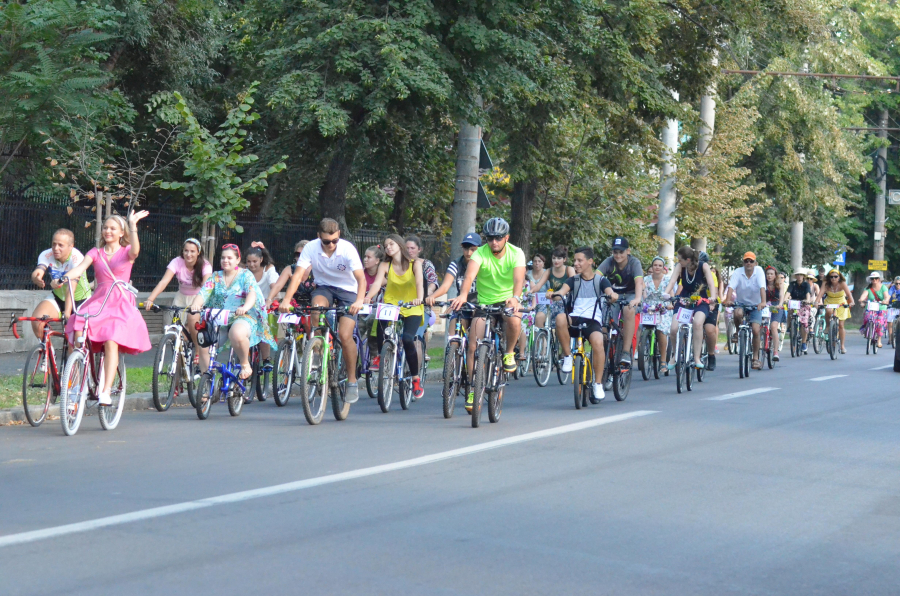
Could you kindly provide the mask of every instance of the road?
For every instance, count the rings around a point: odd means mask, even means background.
[[[117,430],[104,433],[94,417],[86,419],[77,437],[65,438],[55,420],[38,429],[22,426],[0,428],[0,594],[624,594],[647,595],[894,594],[900,581],[900,402],[890,349],[867,357],[860,337],[850,336],[849,354],[832,363],[826,356],[788,357],[775,367],[739,381],[735,357],[719,356],[719,368],[689,394],[677,395],[673,380],[634,381],[630,398],[575,411],[570,386],[538,388],[530,378],[510,386],[501,422],[472,429],[466,416],[443,420],[436,387],[409,410],[381,414],[375,401],[362,397],[345,423],[328,418],[316,428],[305,424],[298,402],[279,410],[270,402],[248,406],[237,420],[217,405],[208,421],[199,421],[189,408],[162,412],[128,412]]]

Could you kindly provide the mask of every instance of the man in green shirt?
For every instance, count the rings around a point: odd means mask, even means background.
[[[478,303],[484,305],[502,305],[517,313],[521,307],[519,297],[522,293],[526,272],[526,259],[522,250],[508,242],[510,225],[502,218],[492,218],[484,225],[482,236],[485,242],[471,257],[458,297],[451,304],[452,310],[459,310],[465,303],[472,284],[477,278],[477,289]],[[521,328],[521,318],[516,316],[504,316],[504,332],[507,352],[503,357],[503,364],[505,372],[514,372],[517,366],[514,351]],[[483,337],[485,318],[475,318],[472,323],[472,338]],[[468,341],[468,361],[473,363],[477,341]],[[467,397],[466,409],[471,410],[474,396],[471,391]],[[469,379],[471,384],[474,367],[469,366]]]

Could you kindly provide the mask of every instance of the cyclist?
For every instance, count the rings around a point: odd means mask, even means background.
[[[889,296],[889,305],[896,301],[900,301],[900,276],[894,277],[894,279],[888,290]],[[891,320],[889,324],[889,332],[892,336],[894,332],[894,327],[895,321]]]
[[[794,280],[789,284],[784,297],[785,304],[790,300],[801,301],[801,306],[797,315],[799,319],[799,323],[801,331],[801,351],[806,353],[807,351],[809,324],[811,320],[811,314],[810,303],[814,294],[811,285],[807,280],[808,271],[801,269],[797,269],[793,275]],[[792,316],[790,309],[787,316]]]
[[[667,273],[665,260],[659,256],[655,256],[651,262],[649,274],[644,277],[644,288],[643,303],[650,307],[656,307],[661,304],[666,304],[666,310],[660,314],[660,321],[656,328],[657,344],[659,352],[662,356],[661,362],[664,361],[667,351],[668,337],[665,330],[670,329],[672,320],[672,309],[671,305],[663,301],[662,296],[669,283],[671,276]]]
[[[271,290],[271,286],[278,281],[279,276],[271,255],[262,242],[252,242],[244,257],[244,261],[248,270],[252,273],[264,299],[268,296]],[[273,337],[277,336],[278,329],[277,318],[274,314],[268,313],[264,303],[259,305],[268,324],[271,333]],[[259,353],[262,360],[262,365],[265,370],[271,370],[270,350],[268,344],[262,343],[259,347]]]
[[[407,249],[412,258],[421,260],[423,267],[423,271],[425,287],[425,297],[430,296],[438,287],[438,279],[435,266],[430,260],[421,258],[421,254],[424,247],[421,240],[418,236],[412,235],[405,238]],[[422,343],[418,345],[418,349],[422,350],[426,342],[426,334],[435,320],[434,315],[430,308],[424,309],[422,321],[416,335],[422,339]],[[427,354],[419,352],[420,361],[427,359]],[[427,339],[430,340],[431,336],[428,334]]]
[[[424,395],[419,374],[419,356],[415,343],[416,333],[421,324],[424,310],[421,305],[424,297],[424,281],[422,261],[411,256],[403,239],[398,234],[391,234],[384,239],[385,258],[379,266],[376,278],[366,297],[366,302],[371,302],[379,292],[386,279],[386,287],[383,300],[387,304],[396,304],[400,302],[408,302],[414,306],[401,308],[400,319],[403,323],[402,341],[413,384],[413,397],[418,400]],[[379,355],[383,343],[386,321],[378,321],[376,344]]]
[[[481,237],[475,233],[470,233],[465,236],[461,243],[463,253],[461,257],[451,262],[447,269],[441,286],[425,300],[426,305],[433,306],[437,299],[447,294],[451,287],[455,286],[458,294],[461,289],[463,281],[472,256],[481,245]],[[462,318],[463,329],[467,329],[472,318],[472,312],[460,312],[453,315]],[[477,302],[477,289],[474,282],[467,298],[469,302]]]
[[[353,336],[357,315],[364,302],[366,291],[366,281],[361,260],[355,247],[348,241],[340,238],[340,226],[334,219],[324,218],[318,225],[318,238],[308,243],[303,249],[298,259],[296,268],[291,278],[286,295],[293,295],[311,272],[315,277],[317,286],[311,293],[313,305],[321,307],[346,306],[349,314],[340,318],[338,333],[346,363],[348,382],[345,398],[346,403],[356,403],[359,395],[357,376],[358,351]],[[291,312],[292,308],[285,299],[278,308],[282,312]]]
[[[71,299],[68,291],[60,279],[83,261],[84,255],[74,247],[75,236],[71,230],[60,228],[53,234],[51,247],[39,255],[37,265],[31,275],[32,282],[41,289],[50,286],[51,292],[34,310],[31,316],[57,318],[62,314],[65,318],[69,317],[72,311]],[[81,276],[74,291],[75,305],[79,306],[92,294],[86,276]],[[44,323],[32,322],[33,331],[38,339],[42,339]],[[45,280],[45,274],[49,274],[49,280]]]
[[[619,364],[630,365],[631,361],[635,328],[636,310],[641,301],[643,294],[643,271],[640,261],[632,255],[626,238],[619,236],[612,241],[612,256],[604,260],[599,267],[599,271],[609,279],[616,294],[620,295],[629,301],[621,311],[622,323],[622,336],[625,348],[622,352]],[[612,317],[618,316],[618,305],[612,305]]]
[[[757,310],[748,314],[748,321],[751,325],[752,331],[752,351],[753,355],[752,366],[753,370],[761,370],[762,364],[759,359],[760,339],[760,327],[762,320],[762,311],[766,306],[766,276],[761,267],[757,265],[755,252],[747,251],[743,257],[743,267],[736,269],[732,274],[727,289],[725,305],[735,305],[733,313],[734,324],[736,329],[742,325],[745,313],[743,307],[757,304]],[[736,336],[730,340],[736,342]]]
[[[605,365],[604,341],[602,328],[604,323],[602,304],[599,297],[603,294],[611,301],[618,301],[618,296],[613,290],[609,280],[594,270],[593,249],[589,247],[579,247],[574,252],[574,268],[577,275],[568,279],[558,291],[547,290],[548,298],[556,297],[565,298],[571,291],[574,295],[568,301],[569,314],[564,313],[559,315],[556,325],[561,347],[565,357],[562,366],[562,371],[568,373],[573,370],[573,358],[571,352],[570,337],[572,333],[581,333],[583,337],[587,337],[592,349],[592,364],[595,376],[592,388],[595,399],[603,400],[605,395],[602,383],[598,382]],[[588,326],[585,330],[579,330],[572,328],[584,324]]]
[[[678,261],[675,266],[670,279],[663,294],[663,299],[668,299],[676,284],[680,283],[681,289],[678,296],[687,299],[691,299],[696,302],[692,314],[694,364],[696,368],[703,368],[701,343],[704,339],[703,334],[706,320],[710,313],[710,305],[716,301],[716,288],[708,261],[699,261],[701,251],[697,251],[689,246],[682,246],[677,253]],[[670,330],[670,340],[673,347],[671,360],[667,365],[667,370],[674,370],[676,361],[676,344],[679,325],[678,321],[673,319]]]
[[[542,288],[546,285],[555,292],[559,290],[564,282],[575,275],[574,267],[567,265],[568,250],[567,246],[559,245],[554,248],[551,254],[551,259],[552,267],[546,270],[539,276],[535,275],[534,287]],[[565,312],[565,307],[562,299],[555,299],[551,302],[549,311],[551,323],[555,326],[556,317],[560,314]]]
[[[266,308],[268,309],[273,303],[281,291],[289,281],[296,270],[297,266],[297,259],[299,259],[303,249],[310,242],[307,240],[301,240],[295,244],[293,255],[293,262],[288,266],[283,269],[277,280],[270,285],[268,295],[266,295]],[[307,279],[310,285],[306,288],[311,291],[313,275],[310,275]],[[295,300],[303,295],[302,290],[299,297],[296,293],[292,299]]]
[[[721,310],[721,302],[724,294],[723,290],[724,280],[719,277],[717,267],[709,262],[709,256],[703,251],[699,251],[698,258],[698,262],[705,262],[709,264],[716,293],[716,300],[711,302],[710,307],[710,313],[705,322],[704,328],[708,351],[708,355],[707,370],[712,371],[716,370],[716,365],[717,343],[719,330],[718,323]]]
[[[838,270],[832,269],[826,275],[816,298],[816,304],[821,305],[837,305],[838,309],[833,309],[839,325],[840,353],[846,355],[845,342],[845,329],[844,324],[845,320],[850,318],[850,307],[854,306],[855,302],[844,277]],[[832,316],[832,309],[825,309],[826,324],[829,324]],[[844,307],[845,302],[849,307]]]
[[[363,258],[364,275],[366,280],[366,291],[367,295],[371,290],[377,276],[379,266],[385,259],[385,252],[381,244],[371,246],[366,249]],[[358,333],[360,337],[366,341],[375,336],[375,330],[374,325],[376,314],[374,309],[367,314],[361,317],[358,322]],[[370,370],[377,371],[380,365],[380,356],[376,354],[370,354],[370,361],[369,366]],[[377,289],[380,291],[383,289],[383,285]]]
[[[549,280],[545,281],[542,285],[537,285],[537,281],[544,277],[546,259],[541,253],[534,253],[532,259],[532,269],[526,273],[526,280],[528,287],[528,291],[536,295],[540,293],[545,293],[550,287]],[[542,327],[545,325],[547,316],[550,310],[549,305],[545,304],[536,305],[535,323],[537,327]]]
[[[882,339],[886,324],[887,305],[890,299],[887,288],[883,285],[881,274],[876,271],[869,274],[867,279],[869,283],[866,288],[862,293],[859,300],[860,305],[865,308],[869,300],[875,301],[881,305],[879,311],[873,315],[868,315],[875,321],[876,327],[876,333],[878,340],[878,347],[882,348]],[[865,327],[865,322],[861,328],[861,332]]]
[[[482,231],[484,244],[474,252],[468,265],[459,296],[450,303],[453,310],[458,310],[468,302],[469,293],[477,279],[477,303],[484,305],[502,305],[513,311],[512,316],[503,315],[506,352],[503,356],[503,369],[510,374],[517,369],[514,351],[521,328],[521,320],[516,314],[522,308],[519,300],[525,283],[526,263],[525,256],[522,250],[508,242],[510,226],[503,218],[492,218],[485,223]],[[484,332],[485,318],[475,318],[472,322],[473,338],[481,337]],[[477,341],[468,341],[467,348],[469,362],[473,362]],[[470,391],[467,397],[466,410],[470,412],[474,401],[474,392]],[[474,370],[474,365],[469,371],[470,386]]]
[[[767,307],[776,307],[776,311],[770,313],[770,336],[773,347],[773,361],[780,361],[778,346],[779,346],[779,338],[780,326],[783,320],[784,287],[780,281],[780,275],[775,267],[769,266],[764,269],[766,280],[766,301]]]
[[[80,263],[65,274],[59,281],[66,283],[71,279],[79,279],[92,264],[98,290],[79,307],[82,314],[101,315],[91,321],[88,338],[95,350],[104,349],[104,374],[98,396],[100,405],[111,405],[110,391],[118,366],[119,353],[136,354],[148,351],[152,348],[145,321],[136,308],[135,295],[120,285],[112,287],[118,281],[129,282],[133,265],[140,252],[140,244],[137,232],[137,223],[150,214],[146,211],[130,213],[127,220],[119,215],[114,215],[106,219],[101,232],[104,245],[99,248],[92,248]],[[69,319],[66,326],[66,332],[72,342],[74,334],[84,329],[86,318],[76,316]]]

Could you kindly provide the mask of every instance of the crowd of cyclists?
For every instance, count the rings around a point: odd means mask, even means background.
[[[266,246],[254,241],[244,253],[235,243],[222,246],[218,269],[211,266],[198,239],[188,237],[147,299],[139,305],[129,281],[132,265],[141,252],[137,227],[146,212],[108,218],[102,228],[103,245],[83,254],[74,247],[74,233],[61,228],[54,234],[51,248],[41,253],[31,279],[37,287],[52,290],[28,319],[41,343],[26,364],[23,394],[26,408],[60,402],[64,431],[73,435],[87,406],[121,410],[127,385],[118,354],[135,354],[152,349],[147,327],[137,308],[168,310],[170,322],[156,349],[153,392],[157,409],[167,409],[176,395],[186,391],[202,420],[213,402],[227,401],[232,415],[240,414],[241,404],[273,394],[278,405],[285,405],[293,392],[299,393],[308,422],[317,424],[328,401],[340,420],[358,400],[363,377],[368,392],[386,412],[396,391],[404,408],[426,395],[427,338],[437,316],[448,319],[441,398],[448,418],[459,395],[477,427],[483,402],[487,402],[492,423],[499,419],[508,380],[532,373],[542,387],[554,369],[561,384],[575,384],[576,408],[604,400],[609,389],[625,400],[635,363],[645,379],[675,375],[679,392],[717,367],[720,320],[725,322],[724,348],[739,355],[741,376],[779,361],[786,334],[794,357],[825,346],[832,359],[845,352],[845,325],[856,302],[867,309],[862,330],[874,351],[893,336],[900,293],[900,276],[887,286],[877,271],[869,275],[866,288],[855,298],[840,270],[795,269],[789,276],[773,267],[762,267],[750,251],[728,277],[714,266],[706,253],[687,246],[678,249],[673,268],[659,255],[651,259],[646,273],[624,237],[613,238],[610,255],[600,261],[591,246],[569,249],[558,245],[549,256],[526,253],[509,242],[509,223],[496,217],[462,239],[462,256],[450,263],[440,282],[434,264],[421,257],[422,241],[391,234],[361,255],[332,219],[321,220],[316,239],[296,243],[292,263],[279,273]],[[91,365],[76,374],[65,361],[66,346],[89,346]],[[45,325],[64,321],[66,345],[58,358]],[[171,304],[159,306],[157,300],[174,279],[179,287]],[[87,283],[86,270],[93,266],[96,287]]]

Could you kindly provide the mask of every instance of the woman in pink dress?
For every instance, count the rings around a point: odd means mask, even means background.
[[[102,345],[105,356],[104,372],[99,395],[99,405],[111,405],[110,388],[113,382],[118,364],[119,353],[137,354],[151,349],[148,331],[142,316],[136,307],[135,295],[119,284],[113,291],[99,316],[91,319],[88,335],[96,352]],[[72,269],[63,280],[78,279],[92,264],[97,285],[93,295],[83,303],[78,310],[81,314],[97,315],[112,285],[117,281],[130,282],[133,263],[141,251],[137,231],[137,222],[149,215],[147,211],[131,212],[127,221],[119,215],[110,216],[104,223],[102,231],[104,247],[91,249],[80,264]],[[84,317],[73,314],[65,327],[69,341],[73,341],[74,333],[83,331],[85,324]]]

